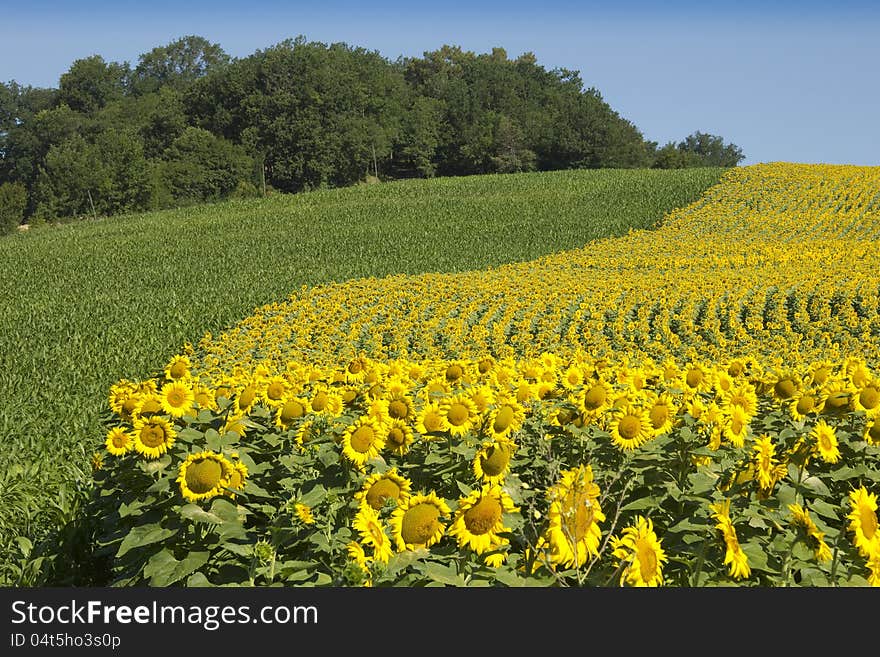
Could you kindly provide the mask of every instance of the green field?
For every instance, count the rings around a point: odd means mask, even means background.
[[[227,327],[266,302],[281,300],[302,285],[400,273],[465,271],[533,258],[639,228],[653,228],[670,209],[687,204],[720,178],[722,169],[592,170],[406,181],[210,205],[42,228],[0,239],[0,273],[3,283],[0,313],[0,431],[5,448],[0,455],[0,585],[40,583],[39,544],[74,519],[91,482],[90,458],[103,442],[102,418],[110,385],[122,377],[141,379],[160,368],[184,343]]]

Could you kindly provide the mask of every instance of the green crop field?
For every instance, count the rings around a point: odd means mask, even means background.
[[[102,415],[110,386],[121,378],[141,379],[160,369],[182,345],[234,324],[259,305],[282,299],[301,286],[398,273],[466,271],[531,259],[637,229],[654,227],[671,209],[688,204],[719,179],[722,169],[680,170],[597,170],[408,181],[192,207],[32,230],[0,239],[0,272],[4,286],[0,307],[0,432],[5,447],[0,454],[0,585],[41,583],[41,554],[50,554],[63,527],[72,522],[92,482],[91,457],[103,443]]]

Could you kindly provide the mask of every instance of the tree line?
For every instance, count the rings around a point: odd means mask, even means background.
[[[609,106],[596,88],[587,88],[576,70],[543,68],[529,52],[511,60],[501,47],[480,55],[448,45],[419,57],[389,60],[378,53],[343,43],[325,44],[296,37],[242,58],[232,58],[217,44],[193,34],[140,55],[137,65],[105,61],[99,54],[77,60],[61,76],[57,88],[37,88],[12,82],[0,83],[0,233],[22,222],[102,215],[207,202],[231,197],[345,186],[368,180],[607,167],[626,168],[648,167],[735,166],[744,158],[740,148],[715,135],[695,132],[682,141],[658,146]]]

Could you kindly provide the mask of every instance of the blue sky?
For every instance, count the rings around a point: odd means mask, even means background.
[[[0,2],[0,80],[40,86],[57,86],[59,77],[75,59],[100,53],[106,60],[137,62],[138,55],[185,35],[197,34],[219,44],[237,58],[301,34],[311,41],[342,42],[376,51],[389,58],[416,56],[450,43],[478,53],[499,45],[512,57],[531,50],[543,67],[579,70],[586,85],[597,88],[613,108],[636,125],[647,138],[658,142],[677,141],[697,130],[719,135],[741,147],[748,158],[742,164],[771,161],[880,165],[880,3],[861,0],[700,2],[690,0],[595,2],[555,1],[462,2],[455,0],[439,3],[333,0],[311,3],[219,0],[191,2],[108,0]]]

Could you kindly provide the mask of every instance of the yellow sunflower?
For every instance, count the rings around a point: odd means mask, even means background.
[[[803,528],[805,532],[807,541],[813,547],[815,556],[817,560],[823,562],[831,560],[832,556],[832,552],[827,544],[824,540],[824,533],[819,531],[808,511],[798,504],[789,504],[788,508],[792,516],[792,521],[795,525]]]
[[[133,440],[131,436],[126,430],[121,427],[116,427],[109,430],[106,436],[105,446],[108,452],[115,456],[121,456],[133,449]]]
[[[517,431],[521,428],[526,416],[524,408],[515,399],[509,398],[504,398],[489,412],[485,426],[486,433],[492,437],[497,438],[504,438]]]
[[[188,456],[180,466],[177,480],[183,497],[190,502],[196,502],[210,499],[223,493],[225,489],[229,484],[235,468],[223,455],[208,451],[202,451]]]
[[[475,476],[485,483],[497,484],[503,481],[510,467],[510,462],[517,449],[517,445],[512,440],[502,439],[486,443],[479,449],[475,455],[472,465]]]
[[[735,528],[730,517],[730,499],[726,499],[709,505],[712,517],[717,521],[715,527],[721,531],[725,546],[725,555],[723,564],[729,566],[729,575],[736,579],[750,577],[751,571],[746,554],[742,551]]]
[[[618,559],[621,570],[620,584],[638,587],[657,587],[662,585],[664,581],[662,569],[668,558],[649,518],[638,516],[632,524],[624,529],[621,536],[612,538],[612,555]]]
[[[362,543],[373,548],[373,560],[386,564],[394,552],[391,542],[385,531],[385,526],[377,510],[368,504],[361,504],[352,525],[360,534]]]
[[[877,554],[880,549],[880,531],[878,531],[878,521],[877,514],[878,504],[877,495],[868,491],[865,487],[861,487],[849,493],[850,512],[847,516],[848,522],[848,530],[854,534],[853,539],[854,544],[863,556],[868,556],[872,554]]]
[[[837,463],[841,456],[838,446],[838,441],[835,428],[825,423],[824,420],[819,420],[810,432],[810,437],[815,441],[814,452],[817,452],[824,462],[831,463]]]
[[[466,547],[479,554],[495,550],[510,542],[507,538],[499,536],[499,533],[511,531],[503,524],[503,514],[518,511],[509,495],[498,484],[485,484],[479,489],[460,499],[454,520],[449,530],[449,534],[457,539],[459,547]]]
[[[777,480],[779,462],[775,457],[775,447],[769,435],[763,435],[755,440],[753,447],[753,461],[755,468],[755,477],[760,488],[766,491],[771,489],[775,484]]]
[[[165,384],[161,389],[159,395],[162,408],[165,412],[173,417],[178,418],[187,414],[193,412],[195,397],[194,393],[191,387],[185,383],[180,381],[176,381]]]
[[[797,421],[801,421],[805,420],[807,416],[816,414],[821,411],[824,403],[824,397],[817,391],[813,389],[806,389],[794,395],[790,401],[789,406],[789,411],[792,418]]]
[[[158,458],[168,450],[175,442],[176,432],[168,420],[161,416],[154,416],[147,418],[139,418],[135,421],[133,430],[135,451],[148,458]]]
[[[561,565],[567,567],[581,566],[588,558],[597,556],[601,533],[599,525],[605,518],[599,503],[600,490],[593,480],[592,466],[581,465],[561,473],[561,478],[546,492],[550,503],[548,514],[549,525],[544,535],[544,539],[549,547],[549,557],[552,565]]]
[[[174,355],[171,359],[165,366],[164,371],[166,378],[172,381],[179,381],[189,377],[192,364],[188,356],[184,355]]]
[[[316,415],[328,417],[337,417],[343,412],[344,404],[341,395],[336,391],[325,384],[318,384],[313,390],[309,403],[310,410]]]
[[[864,412],[868,417],[873,418],[877,417],[880,412],[880,380],[871,377],[853,396],[853,405],[855,410]]]
[[[743,447],[750,430],[750,418],[742,408],[738,406],[732,406],[730,414],[724,414],[722,422],[722,435],[726,439],[735,447],[739,448]]]
[[[647,407],[648,418],[655,435],[661,435],[669,432],[672,428],[678,409],[672,397],[669,393],[665,393],[657,394],[652,392],[647,395]]]
[[[287,380],[282,376],[276,374],[269,377],[263,384],[260,391],[260,399],[269,407],[275,409],[283,405],[290,391],[290,386]]]
[[[398,503],[404,501],[409,497],[412,485],[410,480],[398,474],[396,468],[392,468],[384,473],[375,473],[366,478],[359,492],[355,492],[355,498],[362,504],[367,504],[377,510],[381,509],[389,498]]]
[[[880,446],[880,419],[873,419],[867,422],[863,436],[864,440],[870,445],[876,446]]]
[[[649,415],[645,410],[627,402],[621,407],[615,410],[609,428],[613,444],[625,451],[632,451],[654,438],[655,434]]]
[[[421,410],[417,415],[416,430],[424,436],[445,432],[449,428],[449,424],[439,402],[426,402]]]
[[[380,451],[385,446],[383,426],[368,417],[360,417],[344,431],[342,439],[342,453],[356,468],[363,469],[369,460],[378,456]]]
[[[275,406],[275,426],[284,430],[289,429],[294,426],[297,421],[306,416],[309,411],[308,402],[300,397],[289,396],[281,401],[281,403]]]
[[[470,398],[470,397],[462,393],[453,396],[443,401],[441,405],[441,410],[447,422],[449,433],[454,436],[461,436],[467,434],[475,425],[479,419],[479,413],[476,406]]]
[[[610,407],[613,401],[614,391],[609,383],[601,379],[599,380],[586,382],[580,393],[575,397],[579,410],[587,416],[593,418],[597,417],[605,410]]]
[[[385,432],[384,437],[386,447],[393,453],[402,456],[408,452],[414,440],[414,434],[412,429],[404,420],[394,419],[385,425]]]
[[[445,501],[438,497],[434,490],[426,494],[413,495],[399,505],[393,512],[389,522],[396,545],[399,551],[430,547],[438,542],[444,534],[445,526],[441,519],[449,515],[451,511]]]

